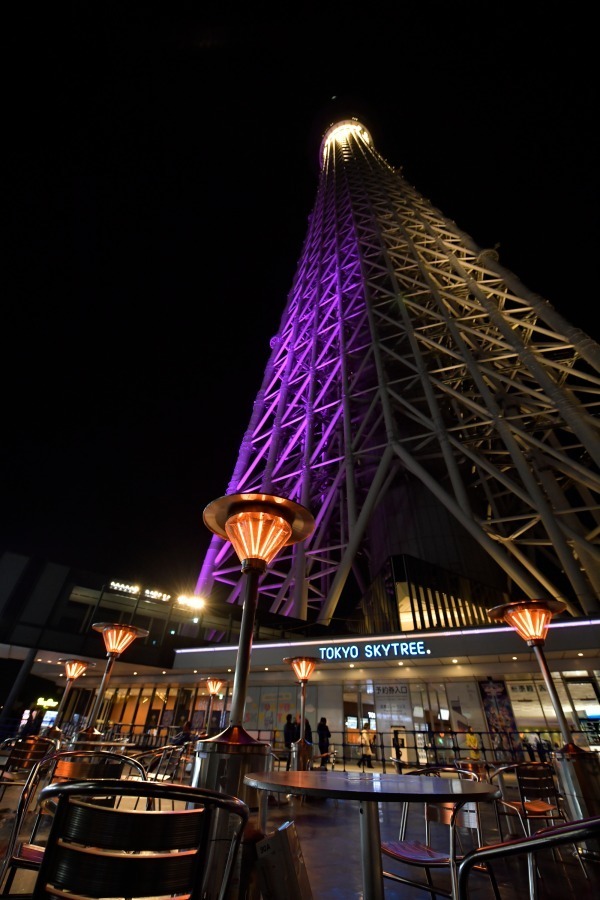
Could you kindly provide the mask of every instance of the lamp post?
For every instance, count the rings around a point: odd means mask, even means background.
[[[512,627],[534,652],[544,680],[558,723],[564,743],[563,749],[572,752],[579,750],[574,743],[553,681],[543,651],[549,625],[553,617],[566,609],[566,604],[558,600],[539,600],[517,601],[497,606],[489,610],[489,617],[496,621],[503,621]]]
[[[543,650],[550,623],[553,617],[566,609],[566,603],[553,599],[526,599],[496,606],[487,612],[493,621],[502,621],[511,626],[535,653],[558,723],[564,744],[555,754],[556,771],[569,811],[569,818],[574,820],[600,814],[600,761],[597,754],[589,752],[575,744],[564,714]],[[597,841],[588,842],[582,852],[596,859],[600,858]]]
[[[257,789],[248,788],[243,782],[246,772],[267,769],[270,759],[270,744],[255,740],[243,727],[243,721],[255,618],[258,601],[258,581],[283,547],[305,540],[313,531],[314,519],[309,511],[291,500],[260,493],[240,493],[219,498],[205,508],[203,518],[205,525],[215,534],[231,543],[241,563],[244,577],[244,594],[238,651],[236,659],[229,725],[217,735],[197,742],[196,757],[191,784],[229,793],[245,801],[250,808],[258,807]],[[225,840],[213,840],[208,870],[214,884],[227,863],[224,848],[229,845]],[[229,833],[227,822],[223,820],[217,827],[219,839]]]
[[[95,667],[95,664],[81,659],[63,658],[58,661],[64,664],[67,681],[59,706],[55,720],[53,730],[57,732],[60,731],[60,727],[66,706],[66,700],[75,681],[78,678],[86,671],[88,667]]]
[[[113,623],[96,623],[91,626],[96,631],[102,633],[107,653],[107,662],[104,674],[96,695],[93,708],[88,718],[88,726],[82,733],[91,740],[97,739],[100,733],[94,726],[97,718],[105,689],[110,677],[116,660],[137,637],[145,637],[149,634],[148,630],[127,624]]]
[[[314,671],[318,659],[313,657],[295,657],[291,658],[284,658],[284,662],[290,664],[301,686],[301,710],[300,735],[298,741],[294,742],[292,755],[293,769],[307,769],[312,757],[312,745],[305,740],[305,731],[306,687],[307,683]]]
[[[209,691],[209,700],[206,719],[206,728],[205,728],[207,735],[209,734],[214,698],[220,693],[222,686],[222,681],[215,679],[207,679],[207,687]]]
[[[283,547],[305,540],[313,531],[314,519],[308,510],[292,501],[271,495],[250,493],[232,495],[219,498],[206,507],[203,517],[206,526],[214,533],[231,542],[242,565],[242,572],[245,577],[245,589],[238,652],[235,669],[229,727],[242,728],[255,617],[258,598],[258,583],[261,576]]]
[[[245,583],[238,651],[236,659],[229,723],[225,730],[197,745],[197,764],[192,777],[192,785],[225,790],[240,797],[249,790],[244,786],[240,762],[235,767],[233,760],[236,754],[244,753],[246,761],[251,763],[253,756],[263,756],[260,763],[254,762],[255,769],[263,768],[268,758],[269,745],[254,739],[243,727],[244,712],[255,618],[258,601],[258,584],[261,576],[283,547],[305,540],[314,530],[314,518],[309,511],[293,501],[267,494],[241,493],[220,497],[205,508],[203,518],[205,525],[215,534],[231,543],[241,563]],[[227,788],[223,785],[222,774],[219,764],[211,766],[211,758],[215,760],[217,752],[228,758]],[[205,760],[204,772],[200,771],[200,760]]]

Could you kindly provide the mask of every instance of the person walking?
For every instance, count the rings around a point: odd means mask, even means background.
[[[320,754],[320,768],[327,769],[327,765],[329,761],[329,749],[331,734],[330,730],[327,724],[327,719],[322,717],[317,726],[319,752]]]
[[[284,746],[288,751],[286,763],[286,771],[290,770],[291,761],[292,745],[296,738],[295,736],[296,732],[295,725],[293,721],[292,714],[288,713],[286,717],[286,720],[283,731]]]
[[[360,736],[361,751],[362,755],[358,762],[359,766],[365,766],[368,768],[373,768],[372,761],[372,754],[370,726],[368,721],[364,723]]]

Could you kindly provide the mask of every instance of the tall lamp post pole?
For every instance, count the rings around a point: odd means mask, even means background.
[[[501,621],[511,626],[535,653],[557,720],[564,744],[555,754],[555,769],[568,807],[571,821],[598,814],[600,806],[600,761],[597,754],[589,752],[574,743],[556,688],[547,664],[543,650],[550,623],[553,617],[567,608],[563,601],[552,599],[526,599],[496,606],[487,612],[493,621]],[[596,859],[600,859],[600,849],[597,841],[590,841],[582,852]]]
[[[204,509],[203,519],[206,526],[215,534],[231,543],[241,563],[244,580],[243,605],[238,650],[235,667],[229,723],[225,730],[197,744],[197,760],[192,779],[192,785],[225,790],[240,797],[249,790],[243,785],[243,774],[241,762],[233,763],[236,754],[244,753],[245,761],[251,764],[254,756],[254,770],[263,768],[268,757],[269,745],[254,739],[243,726],[253,635],[258,598],[258,584],[261,576],[283,547],[305,540],[314,530],[314,518],[308,510],[291,500],[266,494],[243,493],[220,497]],[[223,787],[223,777],[220,766],[211,764],[217,753],[228,758],[227,788]],[[255,759],[262,756],[261,762]]]
[[[569,752],[578,751],[567,723],[543,650],[550,622],[555,615],[565,610],[566,604],[558,600],[525,600],[500,605],[489,610],[489,615],[492,620],[504,622],[513,628],[534,652],[544,680],[557,720],[564,744],[562,749]]]
[[[257,792],[242,783],[246,772],[265,770],[270,760],[270,744],[256,740],[244,729],[243,724],[255,618],[258,601],[258,584],[261,576],[283,547],[305,540],[313,531],[314,519],[308,510],[290,500],[266,494],[243,493],[218,498],[205,508],[203,516],[205,525],[215,534],[231,543],[241,563],[244,577],[244,594],[238,651],[236,659],[229,724],[223,731],[214,736],[197,742],[196,757],[191,784],[229,793],[245,801],[251,807],[258,805]],[[214,884],[227,863],[222,849],[230,844],[220,839],[227,833],[228,824],[224,821],[217,827],[219,840],[213,840],[213,855],[209,867],[210,878]]]
[[[91,627],[96,631],[102,633],[107,653],[107,661],[102,680],[97,692],[92,710],[88,718],[88,726],[83,733],[89,740],[97,739],[100,733],[94,726],[99,712],[106,686],[110,678],[116,660],[137,637],[145,637],[149,634],[148,630],[131,625],[122,624],[96,623]]]
[[[238,653],[236,660],[230,715],[230,727],[242,728],[248,680],[254,625],[258,599],[258,584],[261,576],[283,547],[305,540],[312,532],[314,527],[314,518],[308,510],[292,501],[267,494],[237,494],[222,497],[214,501],[206,507],[203,517],[206,526],[214,533],[231,543],[241,563],[245,581],[244,597]]]
[[[300,736],[293,746],[294,752],[292,758],[295,770],[308,768],[312,757],[312,745],[305,740],[306,711],[306,689],[307,683],[314,671],[319,659],[312,657],[295,657],[291,658],[284,658],[284,662],[290,664],[301,686],[301,709]]]

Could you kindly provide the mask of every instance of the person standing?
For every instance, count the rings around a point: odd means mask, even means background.
[[[522,739],[522,745],[524,749],[527,753],[529,757],[530,761],[535,762],[535,752],[533,747],[527,735],[524,735]]]
[[[312,729],[308,719],[305,717],[305,730],[304,737],[306,742],[312,744],[313,740]]]
[[[370,727],[369,721],[364,723],[360,736],[361,751],[362,755],[358,762],[359,766],[365,765],[368,768],[373,768],[372,761],[372,753]]]
[[[171,744],[180,745],[199,740],[199,735],[193,732],[192,731],[192,722],[189,720],[184,723],[182,730],[172,739]]]
[[[479,741],[477,735],[472,731],[472,726],[468,725],[465,741],[466,745],[469,749],[469,758],[472,760],[480,760]]]
[[[331,734],[327,724],[327,719],[322,717],[317,726],[319,752],[320,754],[320,768],[324,768],[327,769],[327,764],[329,761],[329,749]]]
[[[292,713],[287,713],[286,720],[283,731],[284,746],[288,751],[286,765],[286,771],[289,771],[291,763],[291,759],[292,745],[296,738],[295,735],[296,732],[295,725],[292,718]]]

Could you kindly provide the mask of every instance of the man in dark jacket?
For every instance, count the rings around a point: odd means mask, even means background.
[[[284,726],[283,733],[284,746],[288,751],[286,765],[286,771],[290,769],[292,744],[296,740],[294,723],[292,719],[292,714],[288,713],[286,717],[286,721]]]
[[[327,764],[329,761],[329,748],[331,733],[328,727],[326,718],[322,717],[317,725],[318,741],[320,757],[320,768],[324,768],[327,769]]]

